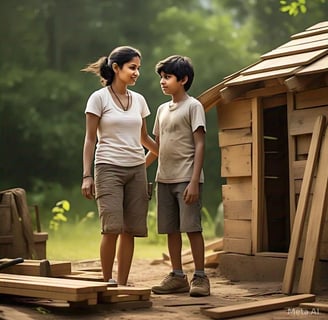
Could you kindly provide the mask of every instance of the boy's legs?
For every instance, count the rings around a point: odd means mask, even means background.
[[[210,285],[209,280],[205,274],[204,261],[204,241],[203,236],[201,232],[193,232],[191,233],[187,233],[190,243],[192,254],[194,260],[195,270],[194,275],[191,281],[190,295],[196,297],[202,296],[206,296],[210,295]]]
[[[204,270],[204,241],[203,236],[201,232],[190,232],[188,233],[187,233],[189,240],[191,248],[193,258],[196,272],[197,271],[202,270]]]
[[[182,270],[181,252],[182,248],[182,242],[181,233],[179,232],[174,232],[176,233],[171,233],[167,235],[168,246],[169,254],[171,262],[172,270]]]
[[[152,291],[157,294],[165,294],[183,292],[189,292],[190,286],[186,275],[183,275],[181,257],[182,243],[181,234],[179,228],[179,206],[174,193],[174,184],[157,183],[157,200],[158,222],[158,230],[160,234],[167,234],[168,249],[171,261],[172,272],[164,278],[160,285],[154,286],[152,287]]]

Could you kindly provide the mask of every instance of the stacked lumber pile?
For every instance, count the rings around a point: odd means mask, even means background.
[[[110,286],[104,282],[100,271],[90,272],[81,270],[72,272],[71,263],[66,261],[30,260],[26,260],[21,263],[7,268],[0,275],[0,294],[39,299],[46,299],[49,306],[49,300],[56,304],[59,302],[70,307],[93,306],[99,304],[109,304],[113,307],[122,308],[147,308],[152,306],[150,299],[151,289],[147,288],[120,286]],[[0,259],[0,263],[8,262],[8,259]]]

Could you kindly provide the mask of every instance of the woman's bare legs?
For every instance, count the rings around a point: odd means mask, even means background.
[[[116,246],[118,235],[119,234],[103,234],[100,246],[100,256],[104,281],[106,282],[110,279],[112,279],[112,274],[116,251]]]
[[[134,236],[131,235],[126,233],[122,233],[124,234],[120,234],[120,238],[117,257],[118,263],[118,277],[117,281],[119,285],[126,285],[127,283],[130,270],[134,251]]]

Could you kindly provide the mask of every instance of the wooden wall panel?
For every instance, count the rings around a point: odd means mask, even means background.
[[[226,104],[222,104],[217,107],[217,111],[218,123],[219,130],[229,129],[233,129],[246,128],[251,127],[251,100],[242,100]]]
[[[251,176],[252,172],[251,167],[251,144],[246,144],[242,145],[225,147],[221,148],[221,177],[232,177]]]
[[[252,183],[251,179],[247,179],[247,178],[243,180],[241,179],[238,180],[238,183],[233,183],[233,178],[229,179],[229,184],[223,185],[222,186],[222,197],[224,201],[233,200],[251,200],[252,198]]]
[[[243,239],[247,239],[251,240],[251,221],[243,220],[235,220],[225,219],[224,222],[224,237],[231,238]]]
[[[224,200],[223,202],[224,214],[224,218],[226,219],[239,220],[249,220],[251,219],[252,211],[252,200],[235,200],[237,201],[231,200]]]
[[[295,110],[294,111],[290,113],[289,126],[289,132],[291,136],[293,136],[305,134],[312,134],[315,121],[319,115],[325,115],[327,119],[328,117],[328,106],[314,108]]]
[[[307,157],[309,150],[310,145],[312,136],[312,134],[303,134],[305,135],[300,135],[296,136],[296,142],[295,140],[296,146],[296,159],[299,160],[307,159]]]
[[[251,255],[251,240],[245,239],[229,238],[225,237],[223,240],[223,250],[226,252],[230,252],[242,254]]]
[[[328,97],[327,92],[328,88],[324,86],[324,88],[315,89],[297,93],[295,95],[295,108],[298,109],[311,108],[321,106],[327,106],[328,104]]]
[[[249,128],[245,128],[241,129],[231,129],[220,131],[218,135],[219,145],[221,147],[236,145],[238,145],[252,142],[252,138],[251,129]]]

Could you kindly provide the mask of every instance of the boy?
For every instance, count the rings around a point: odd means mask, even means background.
[[[161,105],[157,111],[153,133],[159,146],[158,166],[156,175],[157,189],[158,230],[159,234],[167,234],[168,249],[173,270],[164,279],[160,285],[152,287],[153,294],[166,294],[184,292],[189,292],[192,297],[206,296],[210,295],[210,284],[204,270],[204,242],[201,223],[201,186],[204,181],[203,168],[202,170],[204,155],[206,126],[204,109],[200,102],[186,93],[193,82],[194,72],[190,58],[176,55],[167,58],[156,65],[156,71],[159,75],[161,88],[164,94],[172,96],[172,100]],[[195,266],[195,271],[190,284],[182,269],[181,253],[182,245],[181,232],[186,232],[190,243]],[[156,156],[149,153],[147,157],[147,164],[151,163]]]

